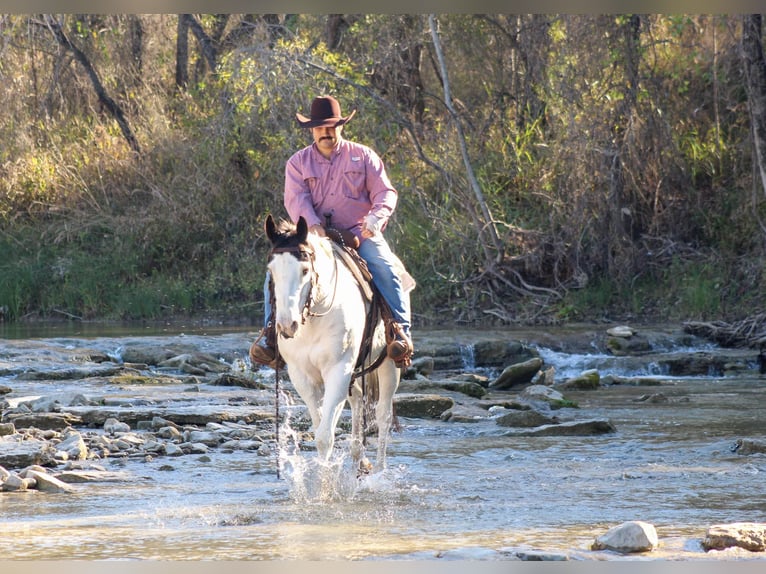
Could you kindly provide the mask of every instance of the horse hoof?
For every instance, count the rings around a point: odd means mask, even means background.
[[[373,465],[366,458],[360,461],[358,470],[357,475],[357,479],[362,477],[370,474],[373,468]]]

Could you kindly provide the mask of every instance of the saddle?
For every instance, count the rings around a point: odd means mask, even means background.
[[[370,305],[367,315],[363,340],[355,368],[355,373],[351,382],[377,367],[385,357],[385,352],[370,365],[363,369],[364,361],[371,354],[374,331],[378,318],[383,319],[387,346],[395,339],[401,327],[395,320],[389,307],[372,282],[372,277],[366,262],[358,253],[359,240],[353,233],[347,230],[339,230],[328,225],[325,229],[327,236],[331,238],[331,243],[333,250],[336,255],[352,273],[363,296]],[[401,278],[405,294],[415,288],[415,281],[407,271],[399,258],[395,256],[396,271]]]

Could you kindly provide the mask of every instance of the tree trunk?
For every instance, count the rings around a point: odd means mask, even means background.
[[[47,15],[45,22],[47,26],[61,46],[72,53],[76,61],[82,66],[89,78],[98,97],[99,101],[103,106],[117,121],[126,140],[130,146],[135,152],[140,153],[140,147],[129,125],[122,109],[107,93],[100,80],[96,71],[87,57],[79,48],[72,43],[63,30],[59,22]]]
[[[754,163],[760,176],[762,189],[766,194],[766,61],[764,57],[762,34],[762,18],[760,13],[742,16],[742,58],[751,119],[752,134],[755,153]]]
[[[188,14],[179,14],[177,26],[176,51],[176,71],[175,76],[176,88],[183,91],[188,85],[188,31],[189,27]]]
[[[496,257],[496,261],[501,261],[503,253],[503,247],[498,235],[492,215],[484,198],[482,190],[473,170],[467,148],[467,144],[460,120],[453,104],[446,66],[437,29],[435,15],[429,14],[429,21],[434,47],[441,72],[446,106],[455,121],[461,150],[468,180],[473,190],[484,220],[479,229],[479,237],[481,238],[488,232]],[[482,242],[487,260],[491,262],[492,258],[486,244]]]

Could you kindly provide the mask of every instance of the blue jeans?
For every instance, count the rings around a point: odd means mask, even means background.
[[[406,334],[410,333],[411,320],[410,299],[409,294],[404,292],[400,277],[394,271],[394,255],[384,237],[379,234],[364,240],[360,245],[359,254],[366,262],[374,283],[383,298],[389,306],[396,322],[400,324]],[[270,292],[269,286],[270,275],[267,271],[264,286],[264,325],[268,325],[271,317]]]

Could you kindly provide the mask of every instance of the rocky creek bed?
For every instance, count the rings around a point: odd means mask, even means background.
[[[720,557],[747,560],[766,558],[766,523],[756,519],[765,500],[760,474],[766,469],[766,442],[763,388],[765,381],[755,349],[723,349],[678,328],[641,328],[606,326],[547,332],[429,332],[416,339],[416,360],[404,376],[395,399],[397,417],[404,429],[392,449],[392,463],[408,454],[407,427],[417,433],[456,433],[457,443],[470,436],[474,442],[543,445],[543,451],[568,443],[584,447],[620,436],[644,451],[642,432],[653,433],[648,421],[676,418],[698,438],[710,432],[707,475],[740,474],[752,483],[748,500],[732,500],[746,512],[710,512],[710,516],[732,516],[734,520],[699,524],[700,511],[676,528],[671,524],[656,525],[647,517],[590,523],[589,543],[573,542],[571,547],[467,542],[452,549],[411,551],[404,556],[430,559],[460,557],[500,560],[588,560],[674,558],[699,559]],[[214,469],[226,456],[259,461],[260,475],[276,472],[275,414],[273,370],[251,370],[246,355],[252,332],[215,335],[0,340],[0,504],[34,494],[33,505],[61,504],[61,497],[86,497],[89,489],[118,489],[146,480],[159,482],[183,460],[208,468],[208,480],[227,480]],[[305,456],[311,456],[311,437],[305,415],[287,380],[284,385],[292,406],[286,408]],[[660,489],[662,473],[688,472],[694,481],[695,470],[669,470],[653,462],[621,473],[621,480],[641,479]],[[544,485],[546,476],[536,476],[527,487],[526,497],[535,494],[534,480]],[[390,550],[364,556],[382,558],[401,556]],[[14,533],[13,522],[3,518],[3,534]],[[729,486],[724,477],[719,494],[725,499]],[[349,426],[345,416],[339,432],[342,439]],[[734,410],[734,415],[716,417],[720,409]],[[682,421],[685,412],[694,412],[690,421]],[[672,436],[657,439],[666,446]],[[727,389],[728,381],[736,381],[738,386]],[[551,455],[551,466],[562,463]]]

